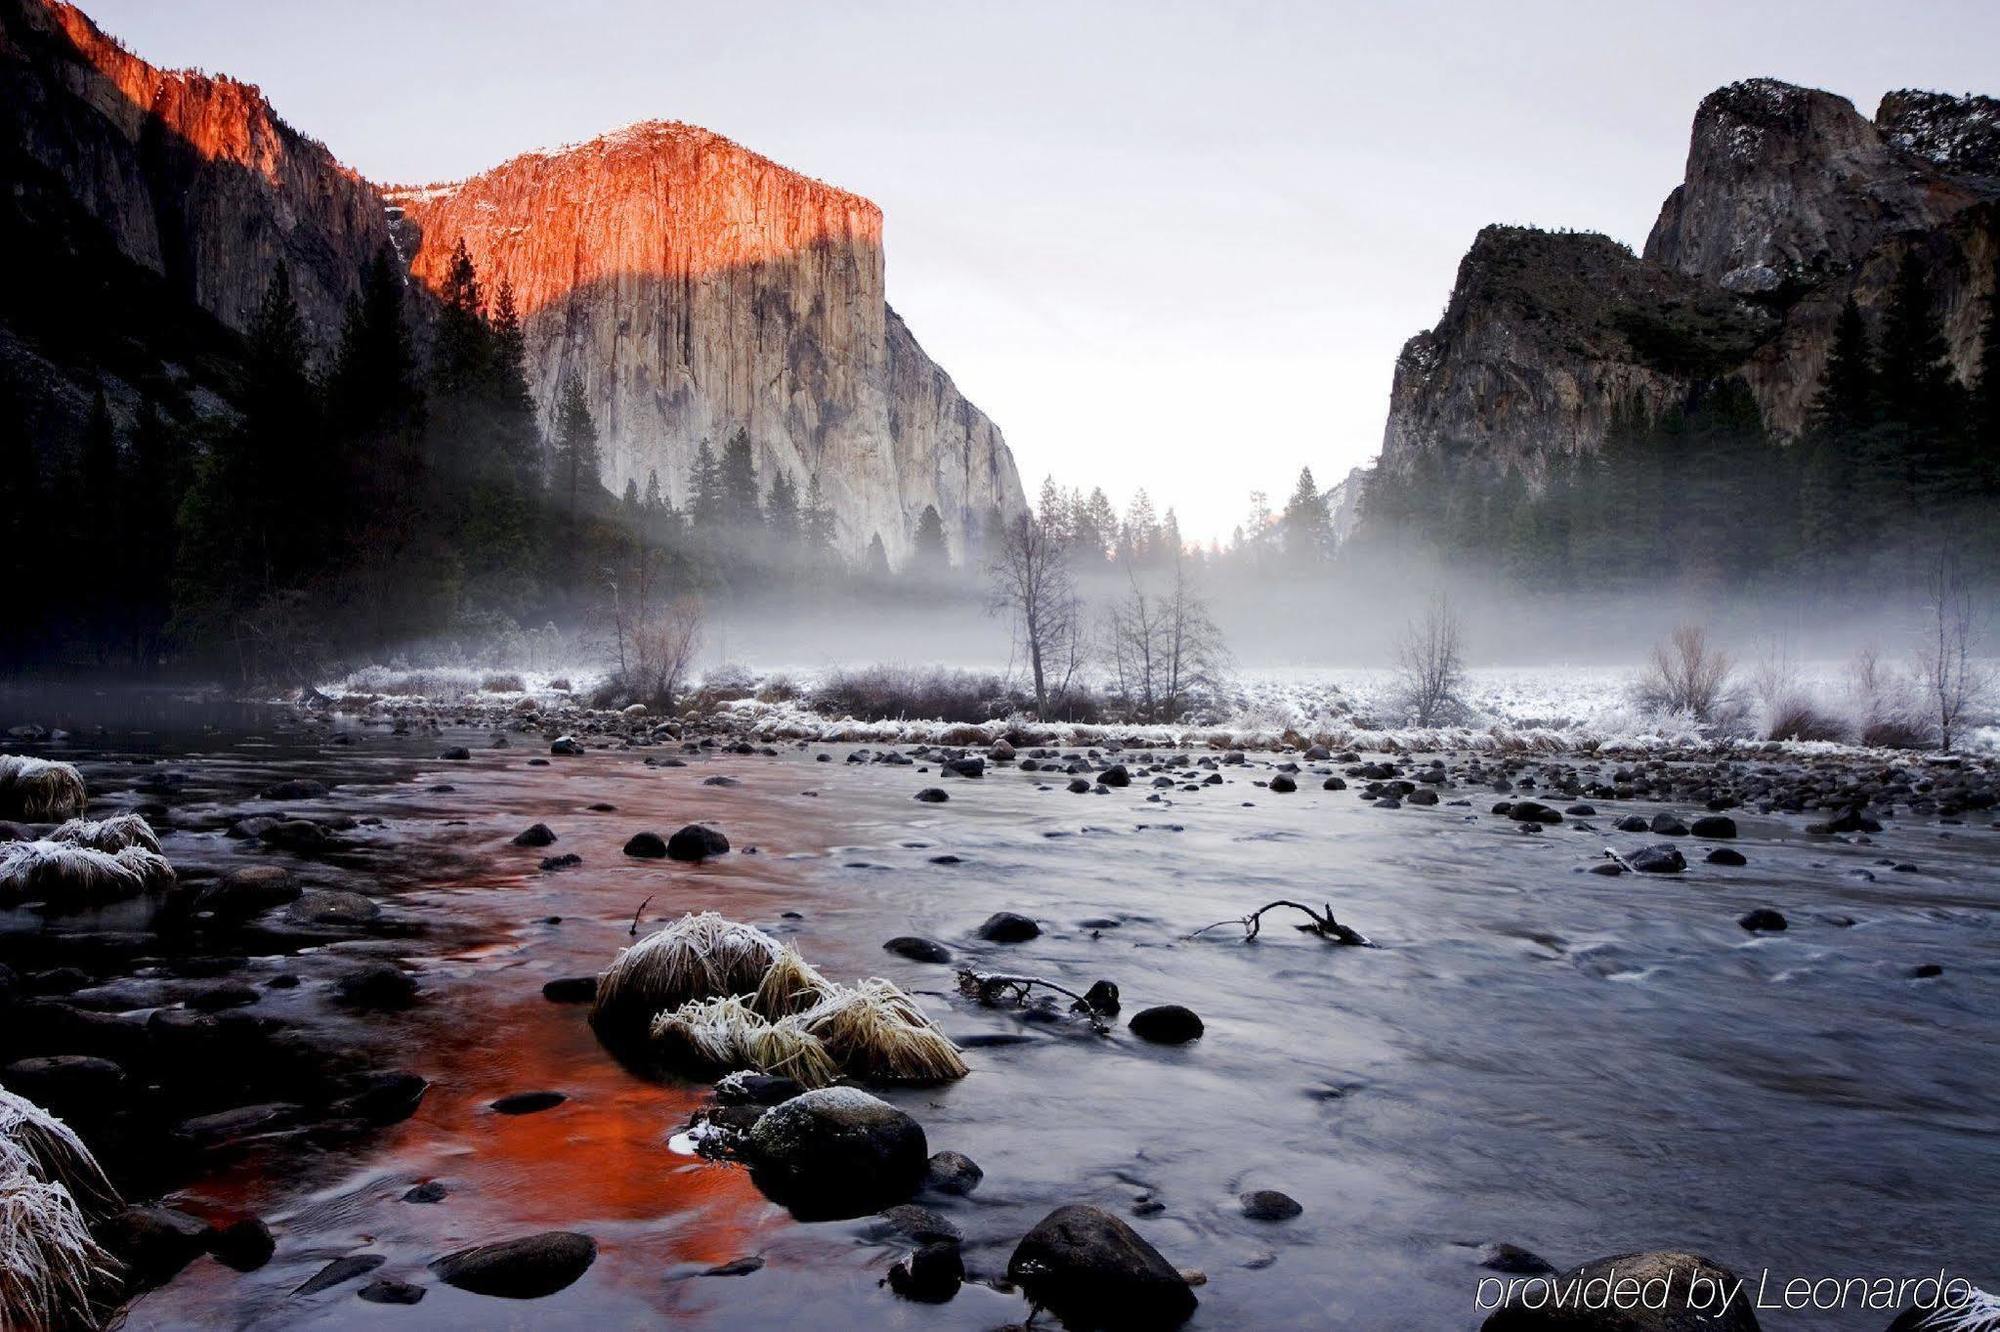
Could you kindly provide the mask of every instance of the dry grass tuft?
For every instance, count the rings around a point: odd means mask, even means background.
[[[161,852],[161,845],[157,835],[144,818],[136,813],[123,813],[97,822],[74,817],[51,832],[49,840],[87,847],[109,853],[115,853],[128,847],[138,846],[157,854]]]
[[[86,1148],[67,1126],[32,1103],[0,1087],[0,1329],[32,1329],[98,1325],[95,1297],[116,1278],[116,1264],[91,1235],[86,1207],[100,1214],[117,1204],[117,1196]]]
[[[889,980],[870,977],[851,988],[835,987],[818,1005],[795,1019],[806,1031],[819,1039],[844,1071],[854,1076],[879,1081],[943,1082],[963,1077],[969,1071],[955,1045],[937,1029],[914,999]]]
[[[773,1021],[812,1010],[838,988],[808,963],[795,948],[785,944],[762,979],[751,1004],[757,1012]]]
[[[792,1077],[808,1087],[825,1086],[839,1078],[841,1070],[822,1042],[791,1017],[772,1023],[738,996],[691,1002],[656,1017],[650,1030],[655,1043],[671,1056],[716,1070],[753,1069],[760,1073]]]
[[[783,950],[775,939],[754,927],[732,922],[714,911],[688,915],[624,950],[599,980],[592,1022],[639,1030],[655,1015],[697,1000],[756,993]]]
[[[87,799],[86,789],[78,770],[69,764],[16,755],[0,755],[0,817],[45,822],[74,818],[82,813]]]
[[[63,907],[79,907],[136,896],[146,891],[171,886],[176,879],[171,864],[157,852],[136,844],[111,852],[52,839],[0,844],[0,901],[40,901]]]

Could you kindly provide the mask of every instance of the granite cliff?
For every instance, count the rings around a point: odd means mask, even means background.
[[[1762,79],[1730,85],[1704,99],[1695,117],[1684,179],[1669,195],[1640,255],[1601,235],[1494,227],[1482,231],[1461,265],[1445,314],[1436,327],[1409,340],[1397,361],[1380,467],[1403,473],[1425,452],[1501,474],[1517,468],[1532,490],[1559,457],[1595,451],[1621,407],[1657,414],[1705,382],[1734,375],[1748,385],[1769,428],[1783,439],[1800,431],[1823,369],[1835,317],[1850,293],[1872,323],[1880,320],[1898,264],[1914,249],[1926,262],[1955,369],[1970,375],[2000,230],[2000,102],[1924,92],[1891,92],[1872,121],[1832,94]]]
[[[256,87],[221,76],[155,69],[59,0],[0,0],[0,168],[11,190],[0,216],[18,271],[41,275],[0,300],[0,361],[48,435],[73,428],[98,383],[128,421],[142,380],[156,396],[165,384],[210,407],[228,399],[232,346],[283,261],[314,342],[329,354],[365,263],[392,243],[413,277],[411,313],[421,326],[451,250],[463,238],[490,292],[509,281],[526,318],[532,386],[546,414],[565,375],[581,375],[604,442],[605,483],[615,490],[656,472],[666,493],[680,499],[696,446],[748,431],[765,484],[782,470],[804,489],[816,474],[850,551],[879,534],[892,555],[903,551],[926,504],[938,507],[956,557],[995,510],[1009,516],[1025,508],[1013,460],[997,428],[962,395],[884,302],[882,213],[869,201],[787,170],[704,129],[648,122],[561,152],[528,154],[456,186],[390,190],[371,183],[280,118]],[[82,284],[94,288],[86,315],[48,318],[49,307]]]

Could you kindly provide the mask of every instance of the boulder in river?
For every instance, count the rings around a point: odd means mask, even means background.
[[[934,1154],[928,1160],[923,1186],[930,1192],[955,1196],[970,1195],[984,1178],[984,1172],[972,1159],[960,1152],[947,1150]]]
[[[668,856],[668,844],[657,832],[642,831],[630,837],[623,848],[624,854],[630,857],[644,859],[660,859]]]
[[[431,1262],[430,1267],[444,1283],[478,1294],[504,1298],[529,1299],[550,1295],[571,1285],[593,1264],[598,1250],[592,1237],[577,1232],[551,1231],[459,1250]]]
[[[965,1274],[959,1243],[946,1241],[927,1242],[892,1266],[887,1279],[892,1290],[904,1298],[923,1303],[943,1303],[954,1297],[963,1282]]]
[[[1696,818],[1691,826],[1692,835],[1698,838],[1711,839],[1735,839],[1738,834],[1737,825],[1732,818],[1717,813]]]
[[[1239,1196],[1239,1201],[1243,1215],[1252,1220],[1267,1221],[1279,1221],[1292,1219],[1302,1214],[1304,1207],[1294,1199],[1281,1191],[1267,1189],[1247,1192]]]
[[[1686,867],[1685,858],[1678,849],[1668,844],[1657,844],[1636,850],[1628,858],[1632,868],[1640,873],[1663,874],[1681,873]]]
[[[1184,1044],[1203,1036],[1205,1028],[1200,1017],[1190,1009],[1179,1005],[1163,1005],[1144,1009],[1131,1018],[1128,1025],[1135,1034],[1148,1041],[1161,1044]]]
[[[914,797],[917,801],[927,803],[946,803],[950,798],[948,792],[941,788],[931,787],[920,790]]]
[[[537,822],[515,836],[512,840],[512,845],[531,848],[546,847],[558,840],[557,834],[545,823]]]
[[[689,824],[676,831],[666,843],[666,853],[669,858],[683,862],[699,862],[707,858],[726,854],[731,850],[727,837],[719,830],[702,824]]]
[[[1758,908],[1746,913],[1739,919],[1738,924],[1748,932],[1784,932],[1787,928],[1787,921],[1783,914],[1772,908]]]
[[[1121,1219],[1090,1205],[1068,1204],[1049,1214],[1018,1243],[1009,1261],[1008,1275],[1034,1302],[1047,1307],[1072,1328],[1125,1328],[1133,1332],[1180,1327],[1194,1312],[1198,1302],[1182,1275],[1148,1242]]]
[[[1014,912],[1000,911],[989,916],[976,931],[978,937],[989,942],[1004,943],[1019,943],[1035,938],[1041,933],[1040,928],[1032,918]]]
[[[1556,1276],[1521,1278],[1509,1296],[1502,1278],[1482,1278],[1485,1292],[1495,1291],[1508,1301],[1485,1320],[1480,1332],[1759,1332],[1759,1324],[1751,1307],[1755,1284],[1746,1287],[1722,1310],[1718,1290],[1739,1289],[1738,1277],[1707,1258],[1679,1251],[1624,1254],[1597,1260]],[[1665,1297],[1643,1301],[1649,1308],[1580,1307],[1574,1299],[1555,1309],[1554,1294],[1595,1281],[1624,1283],[1629,1280],[1639,1289],[1651,1288]]]
[[[950,963],[952,956],[950,950],[943,945],[932,940],[916,936],[898,936],[887,941],[883,946],[885,950],[913,961],[938,964]]]
[[[765,1112],[747,1134],[745,1149],[756,1182],[769,1196],[790,1208],[800,1219],[821,1220],[861,1216],[907,1200],[925,1179],[929,1156],[924,1130],[911,1116],[856,1087],[831,1087],[806,1092]]]

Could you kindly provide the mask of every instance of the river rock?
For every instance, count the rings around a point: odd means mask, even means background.
[[[659,834],[649,831],[641,831],[628,839],[623,849],[625,856],[643,859],[655,859],[666,858],[668,854],[668,843]]]
[[[1659,844],[1641,848],[1626,857],[1636,872],[1655,874],[1673,874],[1682,872],[1686,867],[1685,858],[1677,848],[1667,844]]]
[[[669,858],[684,862],[699,862],[707,858],[729,853],[731,844],[722,832],[706,825],[690,824],[679,829],[667,842],[666,853]]]
[[[433,1261],[429,1267],[445,1283],[477,1294],[514,1299],[533,1299],[553,1294],[573,1284],[594,1262],[598,1249],[592,1237],[578,1232],[551,1231],[456,1251]]]
[[[1732,848],[1719,847],[1711,850],[1705,858],[1706,863],[1727,867],[1741,867],[1747,864],[1746,856]]]
[[[537,822],[516,835],[511,844],[520,847],[537,848],[549,846],[558,840],[557,834],[545,823]]]
[[[545,999],[558,1003],[588,1003],[594,1001],[599,979],[594,975],[557,978],[544,983],[542,993]]]
[[[1297,784],[1294,778],[1288,775],[1280,773],[1273,776],[1268,785],[1268,789],[1274,793],[1291,793],[1297,791]]]
[[[1756,932],[1781,932],[1787,929],[1787,919],[1778,911],[1768,908],[1759,908],[1746,913],[1739,919],[1738,924],[1747,931]]]
[[[547,1090],[538,1090],[510,1094],[499,1098],[491,1103],[489,1108],[500,1114],[514,1116],[543,1112],[563,1103],[569,1098],[564,1093]]]
[[[1620,1255],[1601,1259],[1548,1279],[1560,1289],[1616,1274],[1616,1280],[1633,1279],[1640,1285],[1665,1279],[1670,1283],[1664,1308],[1591,1308],[1535,1309],[1526,1307],[1518,1287],[1515,1299],[1491,1314],[1482,1325],[1481,1332],[1761,1332],[1748,1297],[1739,1296],[1724,1313],[1688,1307],[1691,1283],[1699,1276],[1713,1289],[1718,1282],[1734,1288],[1737,1277],[1711,1260],[1696,1255],[1676,1252],[1653,1252]],[[1754,1294],[1754,1281],[1746,1290]],[[1548,1290],[1540,1291],[1546,1303]],[[1537,1298],[1531,1289],[1526,1298]]]
[[[1133,1033],[1150,1042],[1164,1044],[1184,1044],[1202,1036],[1205,1029],[1201,1019],[1191,1010],[1181,1005],[1163,1005],[1145,1009],[1135,1014],[1128,1024]]]
[[[941,788],[931,787],[919,791],[914,797],[917,801],[925,803],[946,803],[950,798],[948,793]]]
[[[950,963],[952,956],[950,950],[943,945],[932,940],[915,936],[898,936],[887,941],[883,946],[886,951],[913,961],[937,964]]]
[[[335,985],[336,994],[341,1001],[354,1007],[377,1009],[396,1009],[409,1007],[416,999],[417,985],[413,978],[391,963],[372,963],[340,978]]]
[[[1016,943],[1028,941],[1040,935],[1041,931],[1037,923],[1029,917],[1013,912],[1001,911],[991,915],[976,929],[977,936],[986,941],[1000,943]]]
[[[1194,1313],[1198,1302],[1182,1275],[1149,1243],[1121,1219],[1090,1205],[1068,1204],[1049,1214],[1020,1241],[1009,1260],[1008,1275],[1035,1303],[1046,1306],[1070,1327],[1127,1329],[1132,1332],[1179,1327]]]
[[[164,1206],[134,1206],[112,1216],[99,1229],[99,1241],[124,1264],[130,1284],[144,1290],[166,1283],[207,1247],[211,1229],[206,1221]]]
[[[1239,1201],[1244,1216],[1252,1220],[1267,1221],[1279,1221],[1292,1219],[1302,1214],[1303,1206],[1285,1193],[1275,1190],[1257,1190],[1240,1195]]]
[[[426,1296],[425,1288],[416,1284],[391,1278],[380,1278],[363,1286],[356,1292],[359,1299],[375,1304],[408,1306],[418,1303]]]
[[[955,1196],[967,1196],[975,1190],[983,1179],[983,1170],[967,1156],[960,1152],[947,1150],[932,1155],[927,1164],[923,1186],[931,1192]]]
[[[260,1218],[244,1217],[213,1232],[208,1239],[209,1252],[219,1261],[238,1272],[248,1272],[260,1268],[267,1263],[275,1251],[275,1240],[268,1226]]]
[[[929,1156],[924,1130],[906,1113],[855,1087],[834,1087],[806,1092],[767,1111],[750,1130],[745,1145],[757,1184],[803,1219],[836,1219],[864,1215],[908,1199],[925,1177]]]
[[[1510,803],[1506,816],[1516,822],[1552,825],[1561,823],[1565,820],[1561,812],[1547,805],[1531,801],[1518,801]]]
[[[1697,838],[1714,839],[1735,839],[1739,833],[1734,819],[1722,815],[1712,814],[1696,818],[1691,826],[1692,835]]]
[[[960,1246],[955,1242],[938,1241],[925,1244],[890,1267],[887,1279],[891,1289],[904,1298],[923,1303],[945,1303],[955,1296],[963,1282],[965,1274]]]

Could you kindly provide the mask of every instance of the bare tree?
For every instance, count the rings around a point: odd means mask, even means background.
[[[1926,619],[1916,652],[1916,671],[1924,707],[1940,748],[1948,753],[1959,739],[1972,711],[1987,697],[1993,682],[1990,673],[1973,659],[1980,634],[1971,586],[1949,553],[1940,551],[1925,573]]]
[[[1409,623],[1398,643],[1395,673],[1397,706],[1421,728],[1448,723],[1464,711],[1463,693],[1465,684],[1461,622],[1445,591],[1436,592],[1422,617]]]
[[[701,599],[689,595],[680,597],[636,627],[632,635],[631,671],[627,681],[636,701],[640,701],[661,712],[671,712],[702,641],[705,614]]]
[[[1156,596],[1128,566],[1129,592],[1105,616],[1115,691],[1135,720],[1152,722],[1180,718],[1202,697],[1218,690],[1229,661],[1221,634],[1188,574],[1185,561],[1177,551],[1171,585]]]
[[[1647,669],[1635,689],[1638,703],[1654,711],[1685,714],[1705,723],[1718,720],[1731,699],[1733,663],[1729,655],[1709,641],[1705,628],[1695,623],[1683,623],[1665,640],[1653,645]]]
[[[1018,515],[1006,528],[989,567],[990,609],[1012,616],[1017,637],[1028,658],[1038,715],[1046,719],[1062,703],[1083,665],[1086,649],[1081,605],[1064,538],[1048,523],[1030,514]]]

